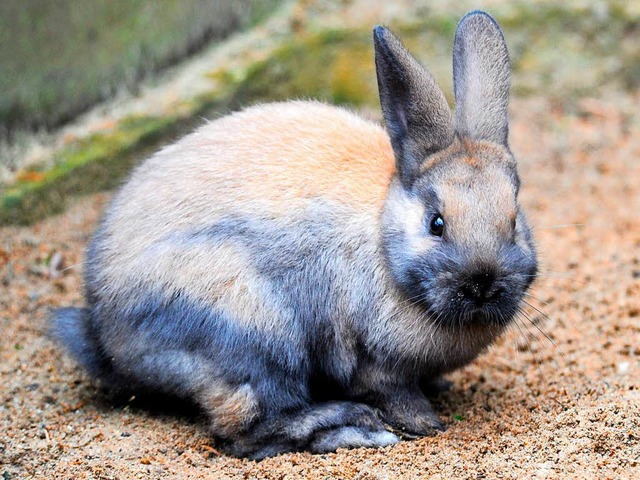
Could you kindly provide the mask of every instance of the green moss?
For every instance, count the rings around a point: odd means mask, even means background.
[[[370,28],[352,30],[330,30],[313,33],[294,38],[280,48],[269,58],[253,66],[239,83],[229,103],[234,107],[260,101],[277,101],[295,98],[312,98],[336,104],[359,106],[366,105],[374,107],[379,105]],[[419,59],[434,60],[426,63],[438,82],[444,85],[445,94],[452,100],[453,94],[450,86],[451,42],[456,23],[454,17],[430,19],[428,23],[411,23],[393,28],[405,44]]]
[[[252,102],[282,100],[294,98],[312,98],[334,103],[358,105],[375,103],[377,97],[371,45],[368,31],[359,30],[353,31],[330,30],[293,39],[290,44],[282,46],[268,59],[255,65],[248,71],[245,79],[240,82],[230,101],[231,105],[245,105]]]
[[[92,192],[113,187],[132,167],[136,158],[144,152],[157,147],[158,143],[176,124],[176,117],[155,117],[135,116],[123,120],[114,132],[106,134],[95,134],[61,151],[56,157],[54,167],[40,175],[22,175],[27,180],[19,181],[4,192],[0,200],[0,224],[14,223],[27,224],[45,215],[60,211],[65,204],[64,200],[72,195]]]
[[[0,197],[0,223],[26,223],[49,213],[60,210],[69,195],[113,187],[138,159],[142,158],[170,134],[175,136],[202,122],[201,117],[214,117],[221,113],[262,101],[272,101],[296,98],[314,98],[337,104],[377,107],[378,99],[370,27],[353,30],[332,29],[294,35],[273,52],[267,59],[245,67],[217,70],[210,75],[216,87],[178,105],[170,117],[137,116],[124,119],[112,133],[94,135],[58,153],[52,170],[33,169]],[[503,27],[510,50],[514,74],[513,91],[515,95],[541,94],[572,102],[585,94],[593,95],[604,86],[619,83],[628,88],[637,88],[640,81],[640,19],[629,14],[623,1],[609,0],[603,13],[588,5],[576,7],[545,2],[532,6],[519,2],[494,12]],[[444,15],[426,15],[422,18],[394,26],[394,30],[419,60],[428,67],[452,104],[453,97],[451,83],[451,44],[460,12]]]

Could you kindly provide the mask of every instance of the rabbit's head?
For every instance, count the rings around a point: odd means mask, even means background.
[[[441,325],[455,327],[470,325],[504,326],[513,318],[526,291],[536,276],[537,260],[530,230],[518,203],[519,180],[515,160],[508,147],[508,102],[510,75],[508,52],[499,26],[488,14],[473,11],[462,19],[455,35],[453,61],[455,116],[453,120],[445,97],[432,78],[387,29],[378,26],[374,31],[375,57],[382,110],[396,159],[397,174],[391,184],[382,219],[384,248],[387,264],[395,280],[410,301],[421,303]]]

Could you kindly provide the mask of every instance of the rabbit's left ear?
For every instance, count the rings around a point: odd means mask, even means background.
[[[418,174],[420,165],[428,156],[447,147],[452,143],[454,135],[450,109],[442,92],[431,76],[409,53],[395,36],[386,28],[378,26],[373,30],[376,69],[381,105],[385,122],[394,152],[401,182],[409,188]]]
[[[459,23],[455,35],[453,54],[453,71],[455,102],[455,130],[458,135],[476,140],[487,140],[506,145],[508,140],[508,109],[510,78],[510,66],[507,48],[500,27],[490,15],[480,11],[473,11],[464,16]]]

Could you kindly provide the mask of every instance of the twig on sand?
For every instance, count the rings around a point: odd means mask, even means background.
[[[221,453],[217,450],[209,445],[205,444],[201,444],[203,445],[200,445],[200,448],[216,456],[221,456]]]
[[[93,441],[99,438],[105,437],[104,436],[103,432],[98,432],[86,441],[84,443],[73,445],[65,445],[66,447],[74,449],[78,448],[82,448],[88,445]]]

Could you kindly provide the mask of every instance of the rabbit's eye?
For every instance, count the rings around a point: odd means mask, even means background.
[[[443,235],[444,226],[445,224],[443,219],[440,214],[436,214],[431,218],[430,225],[430,232],[431,234],[439,237]]]

